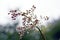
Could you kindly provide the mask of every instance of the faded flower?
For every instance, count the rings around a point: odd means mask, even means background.
[[[42,21],[36,18],[38,17],[35,15],[33,14],[35,13],[33,13],[36,8],[34,5],[33,5],[31,9],[30,10],[26,10],[26,12],[22,12],[16,9],[17,10],[10,10],[8,14],[9,15],[11,15],[12,20],[17,20],[15,19],[19,16],[23,16],[22,21],[23,21],[22,24],[24,26],[17,26],[16,29],[17,31],[20,35],[21,38],[24,34],[25,30],[30,29],[32,29],[41,24],[38,22]],[[50,18],[47,16],[45,16],[44,19],[47,20]],[[42,20],[42,16],[40,16],[41,18]],[[38,25],[37,26],[37,24],[38,24]]]

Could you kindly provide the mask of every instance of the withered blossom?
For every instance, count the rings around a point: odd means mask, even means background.
[[[45,16],[44,19],[47,20],[50,18],[47,16]]]
[[[31,10],[29,10],[29,13],[31,13]]]
[[[35,25],[38,24],[38,19],[37,19],[34,21]]]
[[[31,7],[36,8],[34,5]]]
[[[31,17],[28,17],[27,20],[28,24],[31,20]]]
[[[20,13],[17,14],[20,15]]]
[[[20,26],[15,29],[17,29],[20,36],[20,37],[24,35],[25,30],[30,29],[31,29],[35,28],[38,23],[40,26],[39,21],[41,20],[37,19],[37,16],[33,14],[35,13],[33,13],[36,8],[34,5],[33,5],[31,9],[30,10],[26,10],[26,12],[20,12],[22,11],[18,12],[20,10],[9,10],[11,11],[7,14],[9,15],[10,14],[13,16],[11,18],[14,20],[16,20],[16,17],[19,16],[24,16],[24,18],[22,18],[23,22],[22,21],[23,27],[20,27]],[[47,16],[45,16],[44,19],[47,20],[50,18]],[[42,16],[40,16],[41,18],[42,20]],[[11,13],[11,12],[12,12],[13,13]]]
[[[26,13],[23,12],[24,13],[20,15],[25,16]]]
[[[8,15],[10,14],[9,12]]]
[[[10,10],[10,12],[17,12],[17,10]]]

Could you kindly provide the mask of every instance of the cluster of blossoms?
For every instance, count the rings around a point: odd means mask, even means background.
[[[17,20],[15,19],[19,16],[23,16],[22,20],[23,22],[22,21],[23,27],[19,27],[15,28],[20,32],[18,32],[20,35],[21,38],[24,34],[25,30],[29,29],[33,29],[38,25],[40,20],[36,18],[38,17],[33,13],[36,8],[34,5],[33,5],[31,9],[30,10],[26,10],[26,12],[22,12],[18,9],[14,10],[10,10],[8,14],[9,15],[11,15],[12,20]],[[46,20],[50,19],[46,16],[43,18]],[[41,16],[40,16],[41,18],[43,17]]]

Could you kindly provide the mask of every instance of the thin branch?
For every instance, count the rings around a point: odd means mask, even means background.
[[[44,36],[39,27],[36,26],[36,27],[39,31],[41,35],[41,38],[44,40],[46,40]]]

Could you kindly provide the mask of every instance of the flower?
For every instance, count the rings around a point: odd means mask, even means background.
[[[33,13],[36,8],[34,5],[33,5],[31,9],[30,10],[26,10],[26,12],[22,12],[19,10],[10,10],[8,14],[8,15],[11,14],[13,16],[11,17],[13,20],[17,20],[15,19],[19,16],[20,16],[24,17],[22,19],[23,22],[22,23],[23,26],[18,25],[16,28],[17,31],[20,35],[21,38],[24,34],[25,30],[30,29],[36,28],[35,27],[40,25],[39,21],[40,23],[41,20],[37,19],[37,17],[38,16],[34,15],[34,13]],[[45,16],[44,19],[47,20],[50,18],[47,16]],[[43,17],[41,16],[40,16],[42,20]],[[37,24],[38,24],[38,25],[37,26]]]

